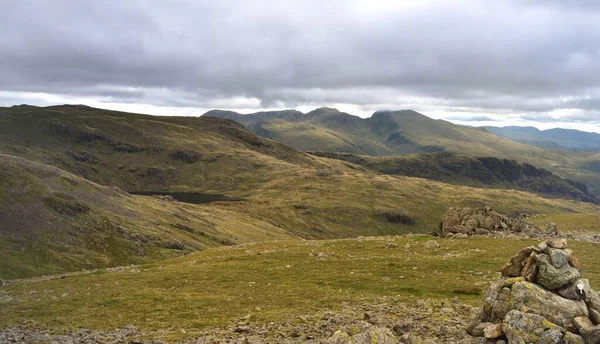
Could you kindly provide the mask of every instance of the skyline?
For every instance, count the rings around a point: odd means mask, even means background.
[[[600,133],[600,49],[594,43],[600,41],[600,6],[592,1],[509,1],[498,3],[479,1],[342,1],[306,1],[287,4],[270,0],[242,1],[156,1],[146,4],[108,0],[104,2],[83,1],[42,3],[33,1],[7,2],[0,4],[0,95],[0,105],[9,106],[22,103],[42,106],[68,103],[157,115],[199,115],[211,109],[225,109],[244,113],[292,108],[305,112],[322,106],[333,107],[350,114],[367,117],[377,110],[412,109],[430,117],[468,125],[559,127]]]

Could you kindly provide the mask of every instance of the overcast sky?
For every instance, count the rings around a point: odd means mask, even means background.
[[[2,0],[0,4],[0,105],[81,103],[93,106],[155,114],[198,115],[213,108],[250,112],[266,109],[295,108],[305,111],[325,105],[365,117],[380,109],[413,109],[431,117],[472,125],[535,125],[541,128],[564,127],[600,132],[600,2],[547,0],[482,1],[272,0],[206,0],[132,0],[54,1]]]

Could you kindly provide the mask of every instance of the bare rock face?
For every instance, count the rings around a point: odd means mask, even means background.
[[[501,270],[503,276],[488,289],[474,319],[467,328],[467,333],[474,337],[474,342],[484,342],[492,340],[501,341],[505,340],[509,343],[551,343],[600,344],[600,297],[591,287],[587,279],[581,278],[579,268],[573,262],[577,261],[564,239],[552,239],[535,246],[526,247],[515,254]]]
[[[558,234],[558,228],[547,229],[543,229],[518,219],[513,219],[496,212],[487,206],[479,208],[465,208],[453,207],[449,208],[442,217],[440,225],[440,236],[445,237],[453,237],[457,235],[488,235],[501,236],[513,234],[530,237],[552,237]]]

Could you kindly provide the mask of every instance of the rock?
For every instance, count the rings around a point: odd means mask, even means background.
[[[587,293],[588,299],[586,302],[587,306],[591,309],[593,309],[599,312],[600,312],[600,297],[597,292],[594,291],[590,289]]]
[[[525,248],[521,250],[511,258],[510,262],[504,265],[500,270],[503,276],[508,277],[514,277],[521,276],[522,269],[524,264],[528,258],[532,253],[536,251],[536,248],[532,246]]]
[[[497,323],[499,324],[493,324],[486,326],[483,330],[483,335],[485,338],[492,339],[498,338],[504,335],[504,333],[502,329],[502,323]]]
[[[600,324],[600,312],[590,308],[588,308],[589,316],[589,317],[593,324],[598,325]]]
[[[591,299],[593,292],[590,286],[588,279],[580,278],[571,283],[557,290],[556,289],[556,293],[567,299],[574,300],[579,300],[583,297],[578,293],[578,289],[577,284],[583,284],[585,297],[582,299],[587,302]]]
[[[553,266],[557,268],[560,268],[567,264],[569,255],[565,250],[561,249],[552,248],[548,248],[548,255],[550,256],[550,260]]]
[[[579,259],[575,256],[571,254],[570,256],[569,254],[568,261],[569,265],[579,270],[583,269],[582,268],[582,265]]]
[[[566,249],[567,247],[567,243],[566,239],[562,238],[552,238],[554,239],[550,239],[546,240],[546,245],[547,243],[548,247],[560,249]]]
[[[472,322],[467,327],[467,333],[473,336],[478,336],[472,331],[477,327],[479,323],[493,321],[493,314],[494,304],[498,299],[500,294],[504,288],[509,287],[518,282],[523,281],[523,278],[517,277],[519,278],[502,278],[492,284],[484,296],[484,299],[481,305],[476,312],[476,315]],[[503,320],[501,319],[495,319],[498,320]]]
[[[518,282],[513,285],[511,289],[511,298],[510,302],[512,310],[527,310],[543,317],[556,324],[569,330],[574,330],[572,319],[579,316],[589,316],[585,302],[565,299],[535,284],[528,282]]]
[[[580,277],[580,274],[578,270],[567,264],[559,268],[555,267],[550,260],[550,256],[546,254],[538,254],[535,258],[539,268],[536,280],[537,283],[549,290],[556,290],[574,281]]]
[[[496,324],[489,322],[481,322],[483,323],[479,323],[475,326],[473,328],[469,334],[475,337],[483,337],[484,335],[484,329],[488,327],[488,326],[492,326]]]
[[[538,337],[536,343],[543,344],[558,344],[560,343],[563,336],[563,334],[559,329],[555,328],[551,328],[546,330]]]
[[[562,336],[562,332],[567,332],[555,324],[550,322],[541,315],[525,313],[517,310],[511,310],[506,316],[503,323],[503,330],[507,338],[509,343],[559,343]],[[558,331],[559,335],[558,340],[554,342],[540,342],[539,339],[548,330],[553,330],[544,337],[552,337]]]
[[[488,235],[489,233],[489,231],[487,229],[483,228],[476,228],[475,230],[475,234],[478,235]]]
[[[500,321],[503,319],[510,309],[510,297],[511,289],[507,287],[503,287],[498,294],[496,300],[492,303],[491,320],[494,321]]]
[[[366,332],[355,335],[351,337],[346,333],[338,331],[327,341],[327,343],[338,344],[376,344],[394,344],[398,343],[398,340],[389,329],[385,328],[375,327],[370,329]]]
[[[473,233],[474,231],[474,229],[463,225],[457,225],[453,227],[452,232],[459,234],[463,234],[468,235]]]
[[[570,332],[566,332],[563,337],[561,344],[586,344],[584,339],[580,336]]]
[[[460,239],[467,238],[468,236],[467,234],[463,233],[458,233],[453,236],[453,239]]]
[[[428,240],[424,245],[424,247],[428,249],[439,248],[440,246],[440,245],[437,241],[433,240]]]
[[[577,317],[573,319],[573,324],[584,339],[586,343],[591,343],[595,344],[600,343],[600,326],[596,325],[593,325],[589,318],[581,316],[583,317]]]
[[[538,254],[536,252],[532,252],[529,257],[526,261],[524,266],[521,272],[521,276],[525,278],[526,281],[532,282],[536,279],[538,271],[538,267],[535,258]]]

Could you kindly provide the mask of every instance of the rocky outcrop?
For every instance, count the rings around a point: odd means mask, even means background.
[[[448,209],[441,219],[439,230],[440,236],[449,238],[476,235],[484,235],[505,236],[509,234],[514,234],[528,237],[543,238],[554,237],[558,236],[558,230],[556,225],[550,225],[547,229],[543,229],[519,219],[510,218],[491,209],[489,206],[479,208],[459,207],[452,207]]]
[[[534,246],[526,247],[514,255],[510,261],[501,268],[502,277],[488,289],[474,319],[467,328],[467,333],[483,341],[487,340],[492,343],[506,341],[510,343],[546,343],[550,344],[569,343],[596,344],[600,343],[600,296],[591,288],[588,280],[581,277],[578,265],[574,264],[577,260],[564,239],[551,239]]]

